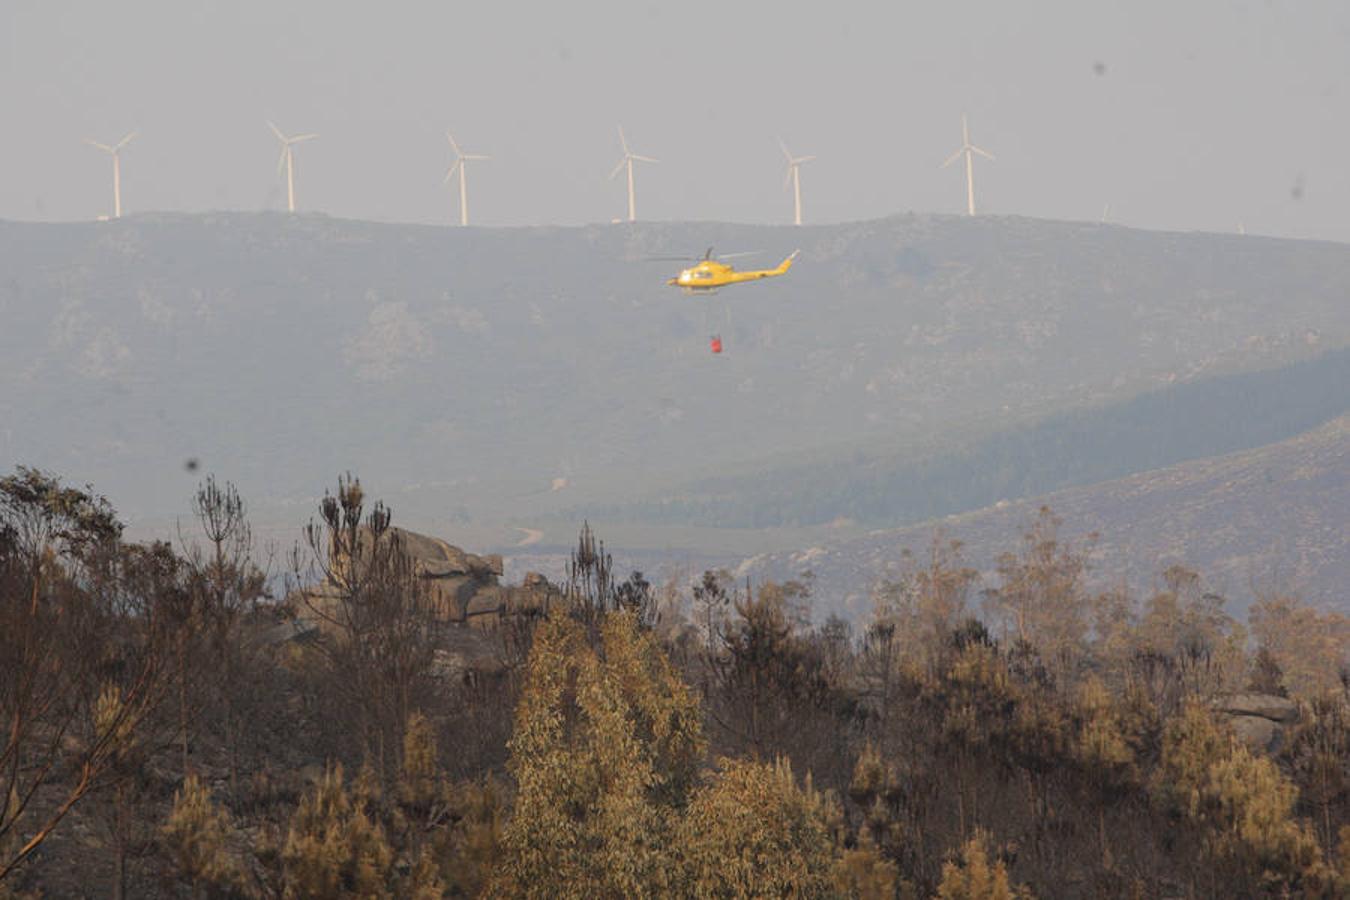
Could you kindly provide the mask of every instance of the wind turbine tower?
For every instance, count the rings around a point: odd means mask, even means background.
[[[634,174],[633,163],[636,161],[654,163],[660,162],[652,158],[632,153],[627,143],[622,127],[620,125],[618,130],[624,155],[610,175],[611,180],[626,168],[627,176],[628,222],[636,221]]]
[[[964,155],[966,164],[966,168],[968,203],[968,215],[973,217],[976,213],[973,179],[973,156],[977,154],[993,161],[996,157],[970,143],[967,117],[963,114],[962,118],[963,138],[963,145],[942,164],[943,169]]]
[[[466,154],[462,152],[459,146],[451,134],[447,132],[448,141],[455,154],[455,159],[446,174],[443,183],[448,183],[458,169],[459,179],[460,211],[461,226],[469,225],[468,212],[466,177],[467,161],[489,160],[490,156],[482,155]]]
[[[284,169],[286,174],[287,184],[288,212],[295,213],[294,173],[295,171],[293,145],[316,138],[318,134],[310,133],[289,137],[282,133],[273,122],[266,122],[282,145],[281,154],[278,161],[278,175]]]
[[[785,189],[790,184],[793,190],[794,198],[794,224],[798,226],[802,225],[802,213],[800,189],[800,165],[815,159],[814,155],[799,157],[794,158],[780,137],[779,143],[788,165],[787,175],[785,181]]]
[[[120,141],[113,145],[109,145],[86,138],[86,143],[109,154],[112,158],[113,164],[113,178],[114,218],[121,218],[120,162],[120,151],[133,140],[136,135],[135,130],[125,135]]]

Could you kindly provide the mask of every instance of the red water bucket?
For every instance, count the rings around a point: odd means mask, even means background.
[[[721,354],[723,347],[720,336],[713,336],[710,341],[711,350],[713,354]]]

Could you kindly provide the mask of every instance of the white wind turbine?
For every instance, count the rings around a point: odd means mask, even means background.
[[[790,184],[793,189],[794,197],[794,224],[800,226],[802,222],[799,169],[802,164],[817,159],[814,155],[799,157],[793,157],[780,137],[779,144],[787,161],[788,169],[785,181],[785,189]]]
[[[274,123],[268,121],[267,123],[282,145],[281,154],[278,161],[278,175],[284,169],[286,174],[287,184],[288,212],[295,212],[294,172],[295,172],[293,145],[316,138],[318,134],[310,133],[289,137],[282,133]]]
[[[460,211],[461,226],[469,225],[466,180],[466,161],[472,161],[489,160],[489,156],[463,153],[451,134],[447,132],[448,141],[455,154],[455,159],[444,177],[443,182],[448,184],[458,169],[459,179]]]
[[[125,135],[120,141],[113,145],[109,145],[88,139],[84,142],[107,153],[112,157],[113,167],[114,218],[121,218],[120,162],[120,151],[133,140],[137,133],[133,131]]]
[[[626,168],[627,176],[628,221],[632,222],[636,220],[634,175],[633,163],[637,161],[655,163],[660,162],[652,158],[632,153],[629,148],[621,125],[618,130],[624,155],[609,176],[611,180]]]
[[[967,117],[963,114],[962,118],[963,134],[963,146],[943,163],[942,168],[946,167],[964,155],[966,162],[967,190],[968,198],[968,215],[975,216],[975,205],[973,179],[973,155],[978,154],[992,161],[996,158],[989,153],[975,146],[970,143]]]

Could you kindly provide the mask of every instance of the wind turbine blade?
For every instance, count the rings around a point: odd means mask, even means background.
[[[624,167],[628,164],[628,157],[624,157],[616,166],[609,176],[611,180],[618,176],[619,173],[623,171]]]
[[[796,167],[794,163],[789,163],[785,176],[784,186],[784,190],[788,189],[791,185],[793,172]]]
[[[807,155],[809,156],[800,157],[793,160],[794,164],[800,165],[812,161],[814,161],[817,157],[813,155]]]
[[[289,139],[288,143],[294,144],[314,139],[320,136],[316,133],[307,133]]]
[[[794,161],[784,141],[779,136],[777,139],[782,152],[790,165]]]
[[[618,125],[618,133],[620,137],[622,148],[625,156],[631,155],[622,126]]]
[[[443,184],[448,184],[453,177],[461,161],[457,160],[448,169],[443,179]]]
[[[973,145],[968,148],[973,152],[986,158],[992,161],[996,158],[991,154]]]
[[[492,156],[486,155],[479,155],[470,154],[464,155],[461,158],[465,160],[490,160]]]
[[[653,163],[659,163],[659,160],[657,159],[635,154],[631,154],[631,158],[638,161]]]
[[[137,136],[138,132],[136,131],[132,131],[127,134],[115,145],[114,150],[120,150],[132,141]]]
[[[286,137],[274,123],[267,119],[267,124],[272,131],[280,141],[284,142],[288,141]]]
[[[113,148],[110,146],[87,138],[83,141],[89,145],[109,153],[113,153]]]
[[[941,167],[944,168],[948,166],[959,159],[965,151],[965,146],[954,153],[943,163]]]
[[[462,151],[450,132],[447,131],[447,138],[449,143],[457,157],[462,157],[463,155]]]
[[[278,176],[284,171],[289,149],[289,145],[284,143],[278,160],[277,169]]]

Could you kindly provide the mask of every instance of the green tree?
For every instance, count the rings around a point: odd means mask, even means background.
[[[1193,702],[1168,724],[1164,735],[1162,760],[1155,774],[1154,792],[1169,810],[1184,817],[1195,829],[1209,862],[1210,892],[1234,886],[1259,885],[1272,892],[1293,891],[1316,892],[1333,878],[1310,827],[1293,817],[1297,791],[1268,758],[1254,756],[1217,725],[1210,710]]]
[[[1033,896],[1027,889],[1015,887],[1011,882],[1004,863],[996,859],[991,865],[989,849],[990,839],[988,833],[978,830],[962,848],[959,858],[944,865],[941,882],[936,897],[940,900],[1019,900]]]
[[[1079,693],[1077,711],[1080,722],[1072,752],[1091,791],[1087,802],[1097,809],[1098,839],[1103,868],[1110,870],[1114,864],[1106,826],[1106,813],[1137,781],[1135,754],[1113,699],[1099,679],[1091,678],[1083,685]]]
[[[190,774],[175,795],[171,813],[161,829],[161,840],[179,878],[188,882],[194,896],[199,896],[206,890],[214,894],[236,892],[241,889],[240,872],[227,847],[230,826],[228,816],[213,803],[210,790],[201,783],[195,774]]]
[[[502,833],[503,803],[500,789],[491,781],[452,785],[439,765],[436,737],[432,723],[422,712],[411,714],[404,737],[402,769],[396,792],[397,804],[390,817],[400,846],[412,865],[406,893],[430,897],[474,897],[481,892],[499,849]]]
[[[452,897],[479,897],[488,884],[501,853],[506,807],[502,789],[490,778],[481,782],[456,785],[448,796],[445,826],[437,830],[431,840],[428,852],[437,862],[440,878],[448,895]]]
[[[910,822],[900,774],[895,764],[884,761],[875,744],[868,740],[864,745],[856,761],[848,793],[862,810],[863,818],[857,837],[857,847],[844,853],[840,863],[847,884],[856,884],[856,890],[862,895],[881,890],[881,885],[889,884],[892,890],[884,896],[894,896],[896,890],[911,887],[900,879],[900,862],[909,873],[916,869],[917,843],[922,835]]]
[[[1298,786],[1301,802],[1315,810],[1322,845],[1328,852],[1336,849],[1338,828],[1348,812],[1346,802],[1350,797],[1350,706],[1343,697],[1324,694],[1302,705],[1299,720],[1290,730],[1285,748],[1281,751],[1280,760],[1287,767]]]
[[[897,865],[879,852],[877,847],[864,837],[860,839],[857,846],[843,851],[836,865],[834,880],[837,891],[844,896],[864,900],[892,900],[899,896],[912,897],[912,886],[901,879]]]
[[[497,896],[626,897],[664,895],[675,889],[676,877],[670,842],[678,812],[683,806],[704,751],[698,700],[679,678],[650,633],[640,629],[632,611],[605,614],[599,624],[599,647],[592,648],[585,626],[564,614],[551,616],[536,632],[510,746],[512,771],[518,788],[514,812],[502,838],[502,857],[490,891]]]
[[[384,829],[371,810],[376,791],[374,777],[368,771],[362,774],[348,792],[340,763],[327,770],[316,785],[302,799],[291,821],[280,856],[285,896],[289,898],[374,898],[395,896],[394,852],[389,843]]]
[[[809,778],[804,788],[798,787],[788,762],[781,757],[773,763],[720,759],[717,774],[694,794],[680,828],[678,845],[688,880],[686,895],[698,898],[788,897],[808,898],[833,896],[837,890],[835,832],[841,815],[834,800],[812,789]]]
[[[443,776],[437,760],[437,748],[434,731],[430,721],[421,711],[411,713],[406,726],[403,743],[401,776],[398,785],[399,800],[403,806],[419,813],[424,817],[436,815],[435,808],[440,798]]]

